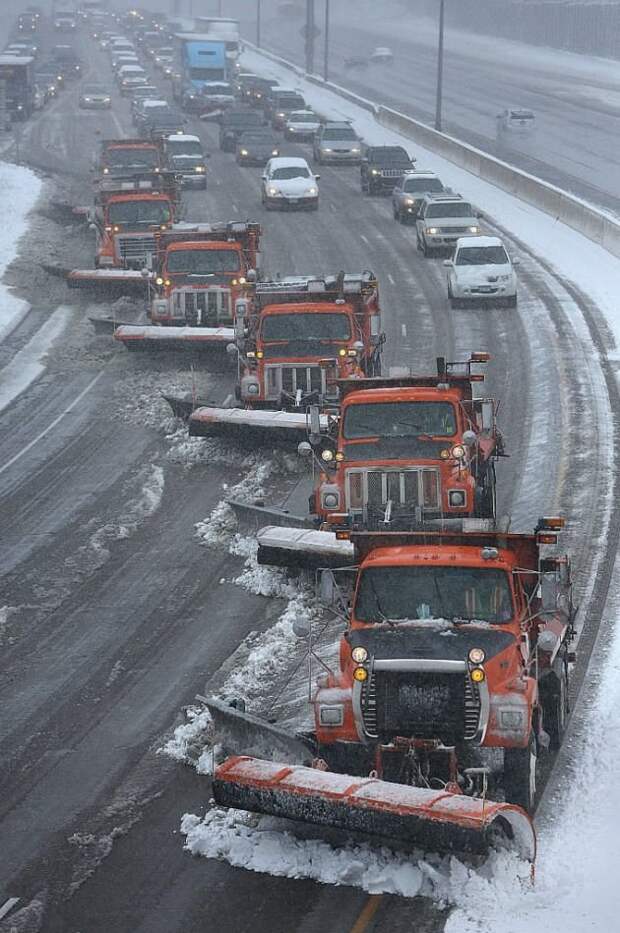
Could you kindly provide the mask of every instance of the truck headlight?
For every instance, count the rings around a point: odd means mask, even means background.
[[[249,154],[248,150],[246,149],[241,149],[240,151],[240,155],[244,156],[248,156]]]
[[[352,649],[351,655],[353,660],[358,664],[364,663],[368,657],[368,652],[366,648],[362,646],[357,646]]]
[[[451,455],[456,459],[464,459],[465,455],[465,450],[464,445],[458,444],[451,447]]]
[[[438,234],[439,232],[439,228],[435,227],[427,227],[425,231],[426,234],[429,235],[433,236]]]
[[[373,168],[371,171],[371,174],[375,176],[379,175],[380,174],[379,170]]]
[[[467,228],[468,232],[472,234],[477,234],[480,232],[480,228],[476,225],[472,225]]]
[[[484,649],[478,647],[474,647],[470,649],[468,655],[469,661],[473,664],[478,665],[482,664],[485,658],[485,653]]]
[[[200,173],[205,173],[206,170],[204,166],[198,165],[199,166],[195,166],[195,172]]]

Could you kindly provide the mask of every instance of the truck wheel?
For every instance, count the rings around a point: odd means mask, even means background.
[[[568,673],[565,663],[562,663],[560,676],[556,678],[550,676],[544,680],[552,681],[543,695],[543,725],[550,738],[550,748],[556,750],[560,748],[565,732],[569,710],[568,691]]]
[[[529,813],[533,812],[536,796],[537,742],[532,730],[528,744],[525,748],[509,748],[504,750],[504,777],[503,781],[506,801],[522,807]]]

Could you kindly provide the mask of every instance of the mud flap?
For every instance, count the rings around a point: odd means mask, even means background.
[[[444,791],[398,785],[372,778],[361,778],[244,756],[227,759],[216,768],[213,779],[213,797],[220,805],[378,837],[390,843],[414,845],[425,850],[474,855],[485,855],[499,835],[508,839],[521,857],[533,862],[536,854],[536,840],[533,825],[525,811],[511,804],[492,802]]]
[[[258,545],[257,560],[259,564],[290,568],[311,569],[348,566],[355,562],[354,545],[349,540],[338,540],[333,532],[322,531],[270,525],[260,529],[257,535]]]
[[[193,327],[165,327],[153,325],[131,325],[125,324],[117,328],[114,332],[114,339],[122,343],[130,350],[189,350],[197,352],[220,351],[225,351],[227,346],[233,341],[235,336],[234,329],[226,327],[211,328]]]
[[[189,432],[191,436],[222,436],[257,443],[287,442],[294,444],[306,439],[308,429],[306,412],[295,412],[206,407],[196,408],[190,417]],[[328,421],[326,416],[321,416],[321,429],[328,431]]]

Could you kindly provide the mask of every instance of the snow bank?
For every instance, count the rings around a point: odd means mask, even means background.
[[[45,358],[57,339],[63,331],[69,320],[71,312],[68,307],[61,307],[56,310],[44,323],[23,349],[16,353],[12,360],[0,371],[0,411],[7,407],[14,399],[28,388],[45,370]],[[4,287],[0,283],[0,289]]]
[[[99,527],[91,535],[89,542],[91,548],[98,552],[108,553],[106,545],[115,540],[120,540],[130,537],[138,529],[139,525],[154,513],[159,507],[163,497],[165,481],[163,468],[155,463],[143,468],[127,485],[124,492],[135,490],[132,498],[128,501],[120,515],[116,518]]]
[[[417,167],[431,169],[439,173],[444,183],[471,200],[498,223],[518,238],[539,257],[544,257],[560,276],[571,282],[592,299],[606,318],[614,335],[616,346],[620,353],[620,308],[617,298],[617,284],[620,280],[620,259],[614,257],[599,246],[547,214],[412,142],[410,138],[382,127],[370,113],[330,91],[317,86],[257,53],[246,50],[243,55],[244,68],[275,78],[284,85],[298,87],[311,107],[331,118],[351,120],[359,134],[371,145],[384,144],[401,145],[417,157]]]
[[[27,229],[29,212],[33,209],[41,190],[42,183],[34,173],[26,168],[0,161],[0,185],[5,203],[10,205],[10,235],[0,237],[0,341],[8,334],[28,310],[28,304],[15,296],[12,289],[3,284],[2,280],[7,268],[17,255],[19,242]]]

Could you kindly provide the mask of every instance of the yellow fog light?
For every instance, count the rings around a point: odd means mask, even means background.
[[[339,351],[339,356],[343,357],[346,356],[347,352],[346,348],[340,348]]]
[[[450,450],[446,448],[446,449],[441,450],[440,454],[440,458],[444,460],[445,460],[449,459],[450,455]]]
[[[340,451],[339,450],[336,454],[336,458],[335,456],[336,461],[340,462],[344,460],[344,453]]]
[[[365,682],[368,678],[368,671],[363,667],[355,667],[353,674],[354,679],[358,682]]]
[[[263,359],[264,355],[264,352],[259,350],[260,351],[256,351],[256,358],[259,359]]]
[[[472,681],[477,684],[482,683],[485,679],[485,673],[483,669],[478,666],[471,671],[470,676]]]
[[[357,646],[352,650],[351,654],[352,658],[356,663],[360,664],[366,661],[368,657],[368,653],[366,648],[362,646]]]

